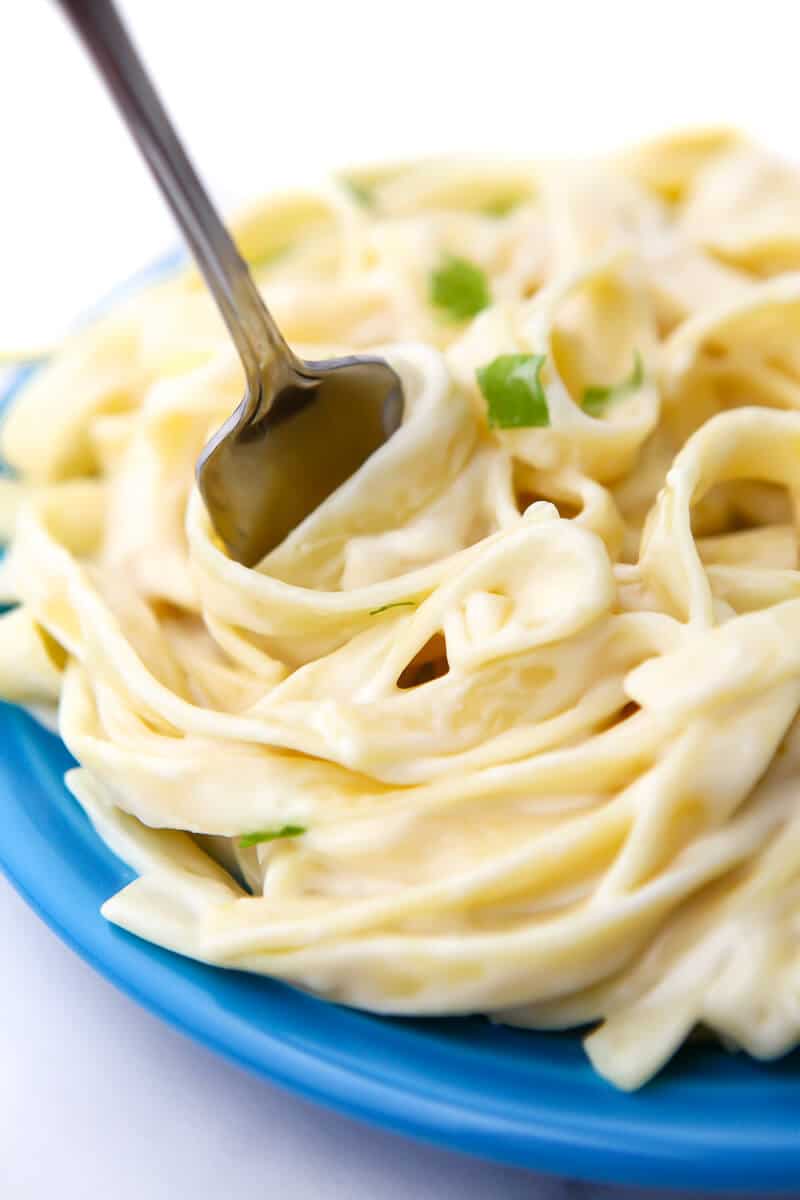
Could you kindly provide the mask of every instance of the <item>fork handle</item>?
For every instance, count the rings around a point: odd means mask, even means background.
[[[182,145],[125,28],[111,0],[58,0],[86,47],[116,103],[122,117],[140,149],[202,273],[234,341],[245,370],[251,402],[256,408],[261,391],[261,371],[268,362],[292,374],[302,367],[286,343],[254,284],[247,266],[221,220]]]

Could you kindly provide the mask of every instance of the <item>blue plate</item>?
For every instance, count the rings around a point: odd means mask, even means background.
[[[104,900],[132,879],[131,871],[103,846],[61,779],[71,760],[61,743],[21,712],[0,704],[0,865],[18,890],[63,940],[119,987],[178,1028],[237,1063],[310,1098],[386,1128],[495,1160],[586,1179],[664,1186],[797,1193],[800,1189],[800,1053],[773,1064],[759,1064],[705,1045],[685,1049],[656,1081],[634,1096],[619,1093],[592,1073],[576,1034],[537,1034],[494,1027],[482,1019],[389,1020],[330,1005],[272,981],[198,964],[151,945],[109,925],[98,913]]]

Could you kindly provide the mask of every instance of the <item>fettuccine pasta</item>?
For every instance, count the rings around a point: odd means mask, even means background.
[[[0,530],[10,544],[0,572],[0,694],[53,721],[79,765],[66,779],[101,836],[138,876],[103,907],[108,920],[186,956],[283,979],[345,1004],[393,1014],[486,1013],[495,1021],[542,1029],[591,1025],[585,1046],[597,1070],[624,1089],[650,1078],[698,1026],[760,1058],[780,1055],[800,1041],[800,576],[796,522],[800,485],[800,173],[732,134],[714,131],[670,138],[614,159],[582,164],[422,163],[370,171],[266,202],[240,221],[236,234],[292,347],[309,360],[368,349],[386,357],[401,377],[407,406],[400,431],[254,570],[228,557],[194,486],[193,465],[206,440],[238,403],[245,384],[227,335],[196,272],[187,270],[134,296],[80,333],[24,387],[3,425],[2,452],[13,473],[0,480]]]

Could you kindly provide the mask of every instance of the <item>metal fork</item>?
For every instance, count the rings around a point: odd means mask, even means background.
[[[261,298],[248,269],[187,156],[111,0],[58,0],[85,44],[142,153],[197,262],[235,344],[245,372],[246,388],[243,401],[203,450],[196,467],[197,480],[214,526],[233,559],[252,566],[275,547],[397,430],[403,415],[403,395],[399,378],[385,361],[368,355],[305,363],[292,352]]]

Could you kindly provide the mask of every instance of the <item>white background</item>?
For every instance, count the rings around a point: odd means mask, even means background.
[[[336,0],[130,0],[122,6],[187,142],[219,203],[229,207],[283,182],[298,182],[347,162],[458,150],[529,154],[604,149],[678,124],[721,122],[738,124],[790,155],[800,153],[797,5],[776,1],[673,0],[668,6],[634,0],[558,1]],[[370,1131],[283,1094],[213,1058],[135,1007],[63,948],[0,881],[0,936],[6,966],[0,993],[0,1195],[3,1200],[100,1200],[221,1200],[247,1194],[296,1200],[426,1200],[610,1196],[606,1189],[553,1184],[522,1172],[486,1166]],[[0,349],[49,343],[102,292],[175,241],[169,219],[94,76],[48,0],[1,0],[0,5]]]

